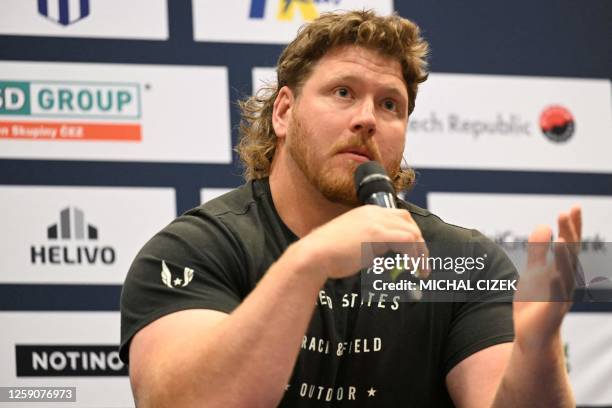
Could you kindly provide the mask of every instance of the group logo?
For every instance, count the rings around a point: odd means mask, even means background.
[[[341,0],[251,0],[249,17],[252,19],[264,19],[266,4],[269,1],[278,1],[278,5],[276,15],[276,19],[280,21],[293,21],[297,11],[305,21],[311,21],[315,19],[320,15],[316,5],[319,3],[330,3],[337,6]]]
[[[116,251],[111,245],[98,245],[98,227],[85,222],[85,214],[81,209],[68,207],[61,210],[59,214],[59,221],[50,225],[47,229],[47,238],[51,245],[32,245],[30,249],[30,260],[32,265],[113,265],[116,260]]]
[[[83,19],[90,15],[90,0],[84,0],[70,1],[68,0],[38,0],[38,10],[39,14],[60,25],[67,26]]]
[[[59,140],[94,140],[141,141],[141,126],[133,122],[141,117],[140,85],[133,83],[118,83],[67,81],[0,81],[0,118],[4,115],[16,116],[20,120],[0,121],[0,139]],[[96,119],[96,123],[78,122],[73,120]],[[46,121],[37,118],[56,118],[61,121]]]
[[[540,116],[540,127],[543,133],[547,138],[549,140],[556,143],[562,143],[568,141],[573,136],[575,129],[575,123],[574,118],[570,111],[563,106],[553,105],[544,109]]]

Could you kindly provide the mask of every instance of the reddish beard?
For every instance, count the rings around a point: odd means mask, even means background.
[[[355,207],[361,204],[358,200],[354,184],[353,175],[359,164],[353,160],[349,160],[343,164],[342,168],[330,165],[330,161],[339,153],[351,148],[366,148],[370,157],[383,165],[393,181],[400,170],[401,156],[386,165],[382,158],[378,149],[372,138],[361,134],[353,134],[350,139],[336,142],[330,149],[328,154],[317,157],[316,152],[308,142],[313,139],[311,132],[293,112],[287,136],[287,151],[309,182],[328,200],[348,206]]]

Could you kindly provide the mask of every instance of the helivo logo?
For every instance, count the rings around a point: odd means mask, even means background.
[[[562,143],[567,141],[573,136],[575,128],[575,124],[573,116],[569,110],[559,105],[552,105],[543,110],[540,116],[540,126],[543,133],[551,142]]]
[[[17,377],[52,377],[65,376],[78,377],[101,376],[128,376],[128,369],[121,361],[119,357],[118,346],[114,345],[15,345],[17,373]]]
[[[75,245],[72,241],[98,241],[98,230],[95,226],[85,223],[84,212],[77,208],[71,209],[68,207],[60,211],[59,217],[59,223],[53,224],[47,228],[47,237],[49,241],[63,240],[68,241],[66,245],[31,245],[31,264],[84,265],[93,265],[101,263],[105,265],[113,265],[116,259],[116,254],[114,249],[109,246],[87,245]]]
[[[83,19],[90,15],[90,4],[89,0],[38,0],[38,13],[50,20],[63,26],[67,26]]]

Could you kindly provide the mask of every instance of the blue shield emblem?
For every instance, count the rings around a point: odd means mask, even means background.
[[[89,0],[38,0],[38,13],[53,21],[64,26],[67,26],[76,22],[86,17],[90,14],[90,7]]]

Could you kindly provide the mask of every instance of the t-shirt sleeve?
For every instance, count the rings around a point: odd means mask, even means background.
[[[475,291],[463,301],[453,304],[452,318],[444,352],[444,376],[457,364],[471,355],[490,346],[514,341],[514,332],[512,310],[512,291]],[[511,280],[518,279],[518,274],[514,266],[502,249],[478,232],[474,231],[475,236],[469,245],[473,252],[474,257],[486,254],[485,269],[469,278],[474,282],[479,279],[494,280]]]
[[[128,363],[130,341],[139,330],[153,321],[167,314],[186,309],[210,309],[228,313],[238,306],[244,296],[244,282],[245,258],[243,249],[226,226],[216,218],[201,210],[196,214],[187,214],[178,218],[148,241],[135,258],[128,272],[121,294],[121,334],[120,357],[124,362]]]

